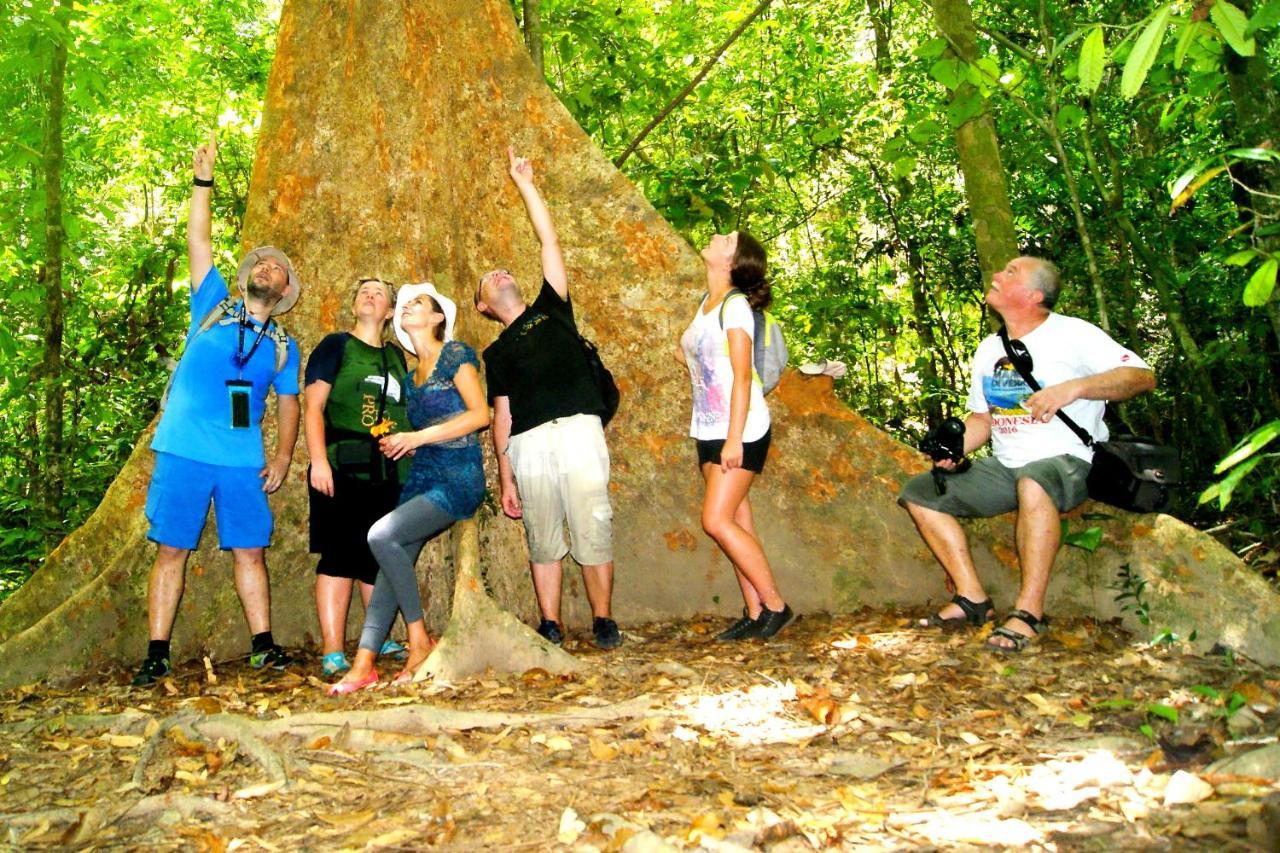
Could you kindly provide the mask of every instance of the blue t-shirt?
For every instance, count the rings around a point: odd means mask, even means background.
[[[207,464],[235,467],[262,467],[265,463],[261,426],[268,390],[273,387],[278,395],[297,395],[300,353],[295,340],[288,338],[288,356],[284,369],[276,373],[276,343],[265,334],[242,372],[232,363],[240,342],[240,324],[233,318],[226,318],[202,333],[195,334],[202,320],[229,294],[227,284],[216,268],[211,268],[200,287],[191,293],[191,319],[184,352],[175,371],[168,399],[150,448]],[[231,428],[231,400],[226,381],[239,379],[251,382],[249,428]],[[251,317],[243,335],[243,352],[248,354],[261,328]]]
[[[481,451],[477,431],[448,441],[422,445],[416,449],[411,469],[399,499],[403,503],[421,494],[458,520],[471,516],[483,500],[485,485]],[[407,374],[405,380],[408,416],[414,429],[419,430],[444,422],[467,409],[454,383],[454,376],[464,363],[478,368],[479,364],[475,351],[463,342],[451,341],[444,344],[432,374],[422,386],[415,386],[413,373]]]

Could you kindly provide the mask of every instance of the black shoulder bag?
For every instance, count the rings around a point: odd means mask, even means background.
[[[560,322],[574,334],[582,345],[585,357],[591,373],[604,405],[605,410],[601,417],[602,426],[607,426],[616,413],[620,402],[620,393],[612,374],[603,363],[596,345],[580,333],[575,325],[548,312],[549,316]]]
[[[1056,414],[1086,446],[1094,449],[1094,456],[1088,479],[1088,490],[1090,498],[1133,512],[1161,512],[1169,506],[1172,486],[1181,482],[1180,458],[1176,448],[1157,444],[1153,441],[1129,435],[1117,435],[1104,442],[1099,442],[1060,409]],[[1034,392],[1042,388],[1032,375],[1032,358],[1021,340],[1010,340],[1006,329],[1002,326],[998,333],[1006,354],[1017,372]]]

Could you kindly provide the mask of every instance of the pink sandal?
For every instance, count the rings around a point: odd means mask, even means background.
[[[327,695],[333,697],[346,695],[372,686],[379,681],[377,670],[371,670],[369,675],[362,679],[354,681],[340,681],[329,686],[327,690]]]

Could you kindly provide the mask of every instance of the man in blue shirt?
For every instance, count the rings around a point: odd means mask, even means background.
[[[252,634],[251,666],[282,669],[293,661],[273,640],[270,629],[270,594],[264,556],[274,525],[266,495],[279,489],[288,471],[299,428],[298,375],[300,359],[298,347],[271,319],[294,306],[301,290],[289,259],[280,250],[263,246],[247,254],[238,268],[239,299],[230,298],[227,283],[213,266],[210,204],[216,141],[211,133],[209,142],[195,151],[193,193],[188,224],[188,247],[191,277],[191,319],[183,355],[174,372],[152,446],[156,459],[146,504],[150,538],[160,546],[149,580],[148,603],[150,639],[148,654],[132,684],[150,685],[170,672],[170,636],[183,590],[187,556],[197,546],[212,500],[221,547],[233,551],[236,587]],[[278,446],[269,462],[264,456],[261,424],[269,389],[277,392]]]

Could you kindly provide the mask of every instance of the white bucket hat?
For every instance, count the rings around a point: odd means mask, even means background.
[[[276,303],[271,312],[272,317],[286,313],[295,305],[300,295],[302,286],[295,273],[293,265],[285,253],[273,246],[263,246],[254,249],[247,253],[240,262],[237,272],[238,286],[242,297],[246,294],[248,280],[254,266],[264,257],[271,257],[281,262],[286,268],[289,287],[288,292]]]
[[[411,338],[403,328],[402,319],[405,307],[409,302],[424,294],[430,296],[438,303],[445,318],[444,329],[444,341],[452,341],[457,310],[455,302],[439,293],[432,283],[423,283],[402,285],[398,289],[393,324],[397,339],[408,352],[417,354]]]

